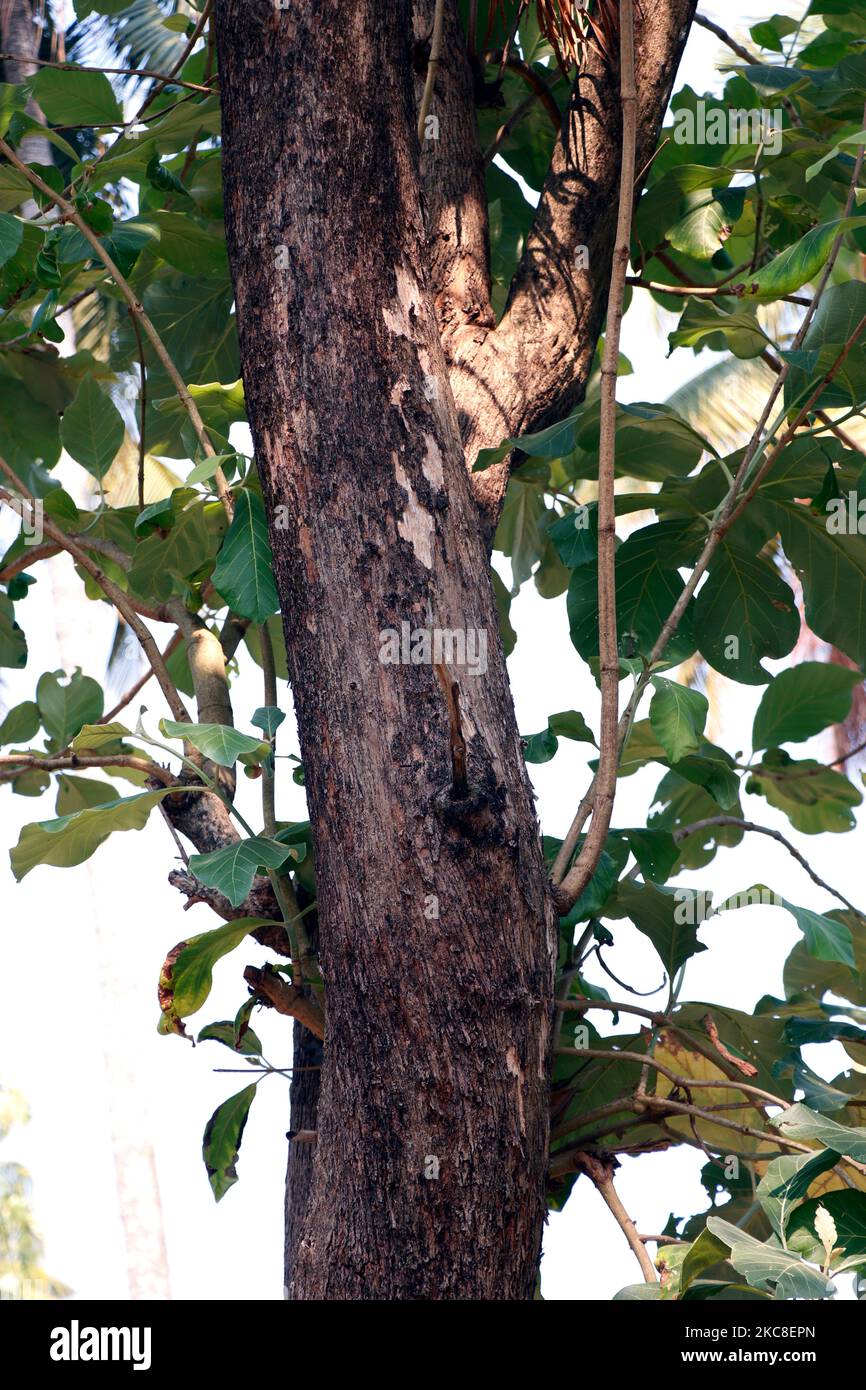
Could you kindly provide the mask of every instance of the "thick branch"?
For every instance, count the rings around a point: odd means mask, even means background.
[[[574,87],[535,218],[502,321],[494,331],[463,337],[454,355],[451,377],[470,467],[480,448],[497,446],[503,438],[543,427],[562,417],[582,399],[602,322],[615,234],[621,136],[617,74],[598,53],[590,50]],[[667,5],[642,5],[636,30],[635,61],[638,98],[636,116],[636,167],[645,171],[653,153],[694,9],[694,0],[671,0]],[[507,480],[506,462],[474,476],[474,487],[490,534],[497,518]]]

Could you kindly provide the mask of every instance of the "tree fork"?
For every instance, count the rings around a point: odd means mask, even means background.
[[[549,1048],[556,925],[505,670],[484,548],[426,276],[411,65],[412,5],[366,1],[338,9],[299,0],[285,11],[248,0],[219,0],[216,11],[222,92],[226,217],[247,401],[268,515],[285,505],[292,525],[271,532],[317,857],[321,967],[327,988],[327,1028],[310,1196],[288,1294],[295,1299],[529,1299],[533,1296],[546,1203]],[[457,666],[469,796],[453,800],[449,708],[432,666],[380,662],[381,633],[411,627],[486,634],[487,670],[475,675]]]

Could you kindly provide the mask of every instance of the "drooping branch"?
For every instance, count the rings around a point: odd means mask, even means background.
[[[781,844],[803,868],[815,884],[836,898],[849,910],[862,919],[863,914],[840,892],[822,879],[811,867],[806,859],[788,839],[777,830],[732,816],[717,815],[683,826],[673,832],[674,841],[679,842],[700,831],[714,827],[735,827],[747,832],[758,833],[772,838]]]

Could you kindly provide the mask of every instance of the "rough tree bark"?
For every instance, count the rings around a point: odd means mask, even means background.
[[[527,1299],[533,1295],[545,1208],[549,1045],[556,924],[514,718],[487,567],[487,545],[506,481],[502,471],[484,480],[474,499],[465,463],[482,447],[580,397],[600,324],[597,291],[609,275],[613,217],[588,232],[594,254],[591,283],[581,284],[566,255],[589,180],[599,201],[617,184],[616,102],[569,114],[505,320],[495,329],[489,307],[486,225],[468,82],[453,0],[446,0],[446,52],[436,98],[446,167],[416,145],[412,0],[335,6],[296,0],[279,10],[268,0],[217,0],[227,227],[248,409],[268,515],[317,856],[320,958],[327,991],[327,1028],[314,1153],[290,1154],[287,1261],[292,1299]],[[382,663],[382,633],[412,628],[485,635],[487,670],[473,676],[471,663],[448,668],[459,684],[459,721],[432,665]],[[653,86],[641,115],[641,139],[652,149],[694,1],[674,0],[640,34],[638,70]],[[294,1128],[307,1127],[316,1104],[313,1086],[299,1095]],[[615,92],[615,78],[606,72],[592,90]],[[465,739],[468,788],[461,787],[460,742]]]

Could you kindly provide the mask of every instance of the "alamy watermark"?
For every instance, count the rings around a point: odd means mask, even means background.
[[[379,634],[379,662],[384,665],[440,665],[463,668],[465,674],[471,676],[485,675],[487,668],[487,633],[485,628],[465,628],[448,629],[436,627],[413,627],[409,621],[402,621],[399,629],[392,627],[381,630]]]
[[[20,519],[24,544],[30,546],[37,545],[42,542],[44,535],[44,502],[40,499],[33,500],[11,497],[5,500],[7,505]]]
[[[695,111],[685,107],[676,111],[674,118],[673,139],[677,144],[708,145],[724,145],[733,144],[762,145],[767,155],[776,155],[781,151],[783,134],[781,108],[726,109],[714,107],[708,110],[705,99],[698,99]]]

